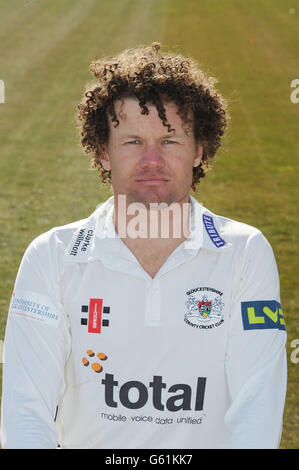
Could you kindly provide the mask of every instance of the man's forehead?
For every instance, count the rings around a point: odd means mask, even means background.
[[[127,124],[134,122],[139,123],[141,126],[144,121],[143,117],[148,120],[155,119],[156,123],[160,125],[165,129],[155,104],[151,103],[150,101],[146,103],[146,107],[148,108],[149,114],[142,114],[142,108],[139,103],[139,100],[135,97],[126,97],[115,100],[114,107],[115,114],[120,123]],[[179,110],[177,104],[173,101],[163,99],[162,103],[165,110],[167,122],[171,124],[171,128],[177,130],[182,127],[186,128],[186,123],[183,123],[182,119],[179,114]],[[190,111],[188,119],[190,125],[192,121],[192,114]],[[112,119],[110,115],[109,119],[112,124]]]
[[[120,117],[125,118],[129,115],[134,113],[143,115],[142,112],[142,108],[140,105],[139,100],[135,97],[127,97],[123,98],[120,98],[114,101],[114,107],[115,113],[120,115]],[[178,112],[178,108],[175,102],[171,101],[162,100],[163,107],[164,107],[166,112],[176,113]],[[150,113],[153,112],[158,113],[156,105],[149,101],[145,103]]]

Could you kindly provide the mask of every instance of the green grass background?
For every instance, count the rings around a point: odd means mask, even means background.
[[[75,116],[85,83],[93,78],[89,71],[89,64],[94,58],[118,53],[125,48],[160,41],[164,49],[194,57],[209,74],[219,79],[218,89],[230,102],[231,124],[213,169],[201,183],[197,199],[214,212],[258,227],[269,240],[275,252],[281,279],[281,295],[288,331],[288,388],[281,448],[299,448],[298,380],[299,365],[291,362],[291,340],[298,338],[298,241],[295,237],[298,233],[298,130],[299,104],[292,104],[290,82],[299,76],[298,48],[299,0],[26,0],[0,0],[0,79],[4,80],[6,102],[0,105],[0,338],[4,338],[8,306],[17,270],[24,251],[33,238],[54,226],[62,225],[88,216],[99,203],[111,194],[101,187],[96,173],[89,170],[88,159],[80,148]]]

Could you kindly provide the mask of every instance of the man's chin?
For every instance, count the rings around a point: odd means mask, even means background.
[[[179,197],[174,194],[167,193],[167,194],[160,193],[156,191],[150,191],[146,194],[138,192],[129,194],[127,196],[127,205],[136,203],[139,204],[143,204],[146,208],[150,208],[152,204],[164,204],[169,205],[175,202],[179,202]]]

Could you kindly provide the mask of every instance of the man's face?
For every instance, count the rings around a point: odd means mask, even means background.
[[[199,165],[202,157],[202,147],[196,144],[192,128],[186,134],[186,126],[177,113],[177,108],[174,102],[164,103],[167,120],[173,130],[170,134],[163,124],[154,105],[148,105],[149,115],[142,115],[138,100],[130,97],[115,102],[115,112],[120,124],[115,128],[109,115],[110,132],[108,146],[101,162],[105,170],[111,170],[111,182],[115,197],[120,194],[125,194],[127,203],[141,202],[148,207],[150,203],[165,203],[169,205],[174,202],[188,202],[190,188],[192,184],[192,171],[194,167]]]

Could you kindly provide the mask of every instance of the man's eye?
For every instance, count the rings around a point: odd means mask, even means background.
[[[177,143],[175,141],[167,139],[166,138],[163,142],[163,143],[168,144],[172,144]]]
[[[134,140],[126,142],[129,144],[140,144],[140,140],[136,139]]]

